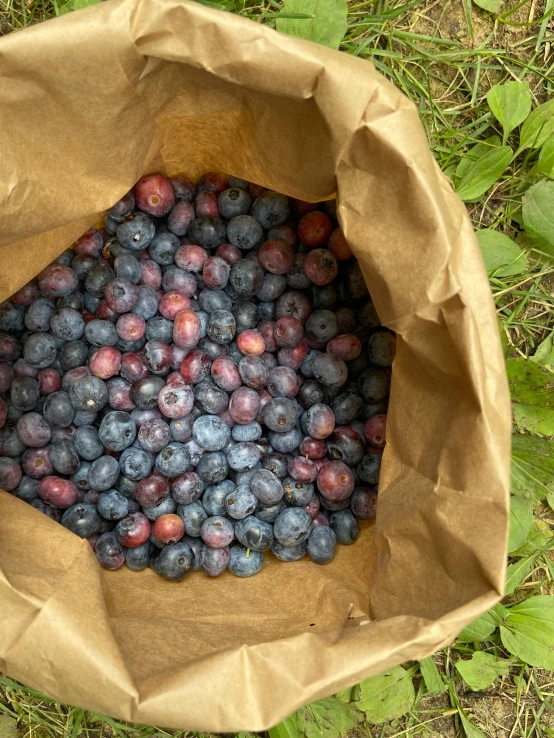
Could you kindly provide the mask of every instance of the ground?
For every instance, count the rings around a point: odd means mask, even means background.
[[[486,105],[486,94],[494,84],[513,79],[526,80],[530,84],[534,107],[552,97],[554,80],[554,22],[549,14],[554,6],[553,0],[505,1],[499,14],[488,13],[469,0],[416,0],[410,3],[399,0],[350,1],[348,30],[340,48],[370,60],[417,103],[433,150],[443,170],[451,177],[460,152],[480,139],[484,130],[494,123]],[[457,696],[466,714],[487,738],[518,738],[554,735],[554,677],[551,672],[516,663],[509,673],[483,692],[473,692],[458,679]],[[103,736],[163,736],[188,734],[143,726],[129,726],[74,708],[62,706],[0,675],[0,738],[62,736],[99,738]],[[526,273],[492,282],[501,328],[505,338],[507,356],[529,356],[554,326],[554,266],[531,258]],[[463,734],[459,712],[449,693],[418,697],[413,711],[395,721],[378,727],[363,723],[349,734],[351,738],[431,736],[450,738]],[[499,229],[525,246],[525,237],[520,232],[513,203],[531,180],[524,162],[519,168],[500,180],[479,201],[467,206],[475,227]],[[58,6],[49,0],[0,0],[0,33],[8,33],[32,22],[40,22],[54,15]],[[549,551],[537,558],[533,570],[510,599],[520,600],[533,594],[553,594],[553,554]],[[234,10],[259,22],[268,22],[267,13],[275,11],[278,2],[256,3],[249,0],[235,0]],[[441,673],[451,677],[455,674],[453,663],[460,653],[473,653],[473,644],[455,645],[433,657]],[[537,513],[548,527],[554,525],[552,510],[543,506]],[[503,657],[510,655],[494,642],[486,649]],[[415,678],[416,692],[421,695],[421,678]]]

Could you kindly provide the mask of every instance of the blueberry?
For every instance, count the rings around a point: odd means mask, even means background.
[[[93,376],[84,376],[73,383],[69,390],[69,399],[72,405],[75,410],[98,411],[104,407],[108,401],[108,390],[106,384],[103,380]],[[47,400],[55,394],[61,393],[52,393]]]
[[[25,376],[18,376],[13,379],[11,383],[10,394],[10,399],[15,409],[25,412],[33,410],[39,398],[39,386],[37,382],[34,378]]]
[[[87,538],[100,532],[101,525],[102,521],[95,505],[80,502],[65,510],[61,519],[61,524],[73,533],[82,538]]]
[[[220,310],[231,311],[232,307],[232,302],[228,295],[222,290],[203,289],[198,296],[198,303],[201,310],[200,311],[208,314],[206,325],[206,331],[209,321],[209,315],[216,310]]]
[[[21,331],[24,329],[25,307],[18,305],[16,305],[9,300],[7,300],[0,304],[0,330],[12,333],[16,333]]]
[[[274,320],[275,314],[275,302],[260,302],[258,305],[258,314],[260,321],[265,320],[269,321]]]
[[[125,560],[125,550],[118,541],[113,531],[103,533],[97,540],[95,551],[98,560],[101,565],[110,570],[115,570],[120,568],[123,564]]]
[[[236,424],[231,431],[232,438],[237,442],[248,441],[257,441],[262,435],[262,426],[256,421],[246,424]]]
[[[294,507],[305,507],[313,496],[314,492],[314,485],[310,483],[303,483],[295,480],[288,476],[283,482],[284,496],[288,504]]]
[[[287,476],[287,459],[280,453],[270,453],[263,460],[263,468],[269,470],[281,480]]]
[[[262,569],[264,561],[264,556],[263,552],[249,550],[242,546],[236,545],[231,548],[230,553],[230,559],[228,567],[229,571],[236,576],[241,577],[248,577],[257,574]]]
[[[137,547],[125,549],[125,563],[127,567],[133,571],[140,571],[144,569],[148,566],[152,545],[148,540],[146,542]]]
[[[226,229],[224,221],[220,217],[214,216],[204,216],[195,219],[191,222],[188,228],[188,236],[193,244],[197,244],[206,247],[215,247],[225,241]]]
[[[287,283],[285,276],[274,274],[265,274],[262,284],[256,294],[256,296],[260,302],[272,302],[278,298],[284,291],[286,289]]]
[[[357,467],[357,474],[362,480],[372,485],[377,485],[379,481],[380,468],[382,455],[378,453],[372,453],[364,456],[363,458]]]
[[[306,554],[308,543],[308,541],[306,540],[296,545],[290,546],[284,546],[274,537],[271,547],[272,553],[279,559],[286,562],[291,562],[299,560]]]
[[[146,409],[156,407],[159,392],[165,385],[163,378],[156,376],[148,376],[138,380],[132,384],[130,393],[131,399],[138,408]]]
[[[104,290],[108,283],[114,279],[116,275],[111,267],[100,265],[89,270],[84,281],[85,290],[93,296],[102,300],[104,296]]]
[[[261,265],[256,261],[248,259],[244,259],[237,262],[232,266],[229,279],[229,282],[235,291],[237,295],[245,297],[252,297],[259,291],[263,283],[264,277],[264,271]]]
[[[273,532],[273,526],[256,517],[250,515],[239,520],[235,524],[235,534],[238,541],[244,546],[254,551],[265,551],[270,549],[274,537]]]
[[[274,505],[281,501],[284,493],[282,484],[278,477],[268,469],[260,469],[254,473],[250,482],[250,489],[263,505]]]
[[[181,504],[177,506],[177,514],[180,516],[184,523],[187,534],[192,537],[199,537],[202,525],[209,517],[202,504],[199,500],[198,500],[185,505]]]
[[[104,450],[103,446],[98,437],[98,432],[96,428],[91,425],[84,425],[76,429],[73,434],[73,442],[76,450],[81,458],[89,461],[93,461],[98,458],[103,454]]]
[[[272,399],[263,407],[262,414],[263,423],[271,430],[278,433],[283,433],[292,430],[296,425],[298,421],[298,416],[296,404],[290,399],[281,397]]]
[[[235,318],[237,334],[244,330],[253,329],[257,326],[258,320],[258,307],[252,302],[242,302],[235,306],[232,311]]]
[[[51,365],[56,358],[57,350],[56,344],[54,339],[50,334],[38,332],[29,335],[24,345],[23,352],[23,356],[26,362],[31,366],[37,369],[45,368]]]
[[[174,499],[180,504],[187,505],[199,499],[202,495],[204,488],[203,482],[196,473],[192,471],[188,471],[172,480],[171,487],[171,493]]]
[[[92,462],[88,478],[89,485],[92,489],[101,492],[106,491],[114,486],[119,476],[120,470],[118,460],[111,456],[102,456]]]
[[[189,469],[191,462],[190,454],[187,449],[183,444],[176,442],[171,442],[163,450],[159,452],[156,458],[156,467],[160,473],[167,477],[172,478],[176,477],[185,472]]]
[[[229,467],[236,471],[247,471],[253,468],[259,460],[261,455],[259,450],[252,442],[240,442],[227,451],[227,459]]]
[[[368,368],[362,373],[358,379],[358,389],[359,393],[365,402],[377,402],[385,398],[389,391],[390,384],[389,375],[384,369]]]
[[[90,462],[85,460],[86,461],[81,461],[80,465],[76,472],[71,476],[71,481],[74,483],[78,490],[88,491],[90,488],[88,477],[90,472],[91,464]]]
[[[175,250],[180,246],[180,239],[169,231],[165,232],[160,232],[153,237],[148,247],[148,252],[151,259],[158,264],[163,265],[169,265],[174,263]]]
[[[40,297],[25,310],[25,327],[30,331],[38,332],[39,331],[48,331],[50,324],[50,319],[55,309],[54,303],[50,300]]]
[[[167,343],[171,343],[173,338],[173,321],[167,319],[162,316],[158,315],[147,320],[146,323],[145,337],[148,342],[154,339],[163,341]]]
[[[194,558],[192,550],[188,544],[180,541],[178,543],[167,545],[158,553],[157,552],[152,555],[150,561],[150,565],[155,572],[171,580],[179,580],[185,577],[188,572],[193,568]]]
[[[65,371],[81,366],[84,366],[88,357],[88,349],[86,344],[82,341],[78,340],[74,340],[64,344],[59,353],[59,357],[62,368]]]
[[[148,320],[156,315],[158,308],[158,298],[154,289],[148,285],[138,285],[138,298],[132,310],[132,312],[144,318],[144,320]]]
[[[67,341],[75,341],[82,337],[84,332],[85,324],[84,320],[78,311],[69,307],[63,307],[53,313],[50,320],[50,327],[53,335],[58,338],[62,338]]]
[[[227,495],[235,490],[235,484],[230,480],[226,479],[218,484],[213,484],[206,489],[202,498],[202,505],[210,517],[218,516],[222,516],[226,515],[226,499]]]
[[[208,451],[221,451],[227,444],[231,434],[229,427],[226,422],[216,415],[204,415],[196,419],[192,428],[192,435],[197,444]]]
[[[230,219],[240,215],[248,214],[252,203],[252,199],[248,192],[243,189],[233,187],[220,193],[218,197],[218,206],[220,214],[223,218]]]
[[[252,215],[264,229],[268,230],[277,226],[284,224],[288,217],[290,211],[287,196],[266,189],[254,202],[252,208]]]
[[[271,445],[274,450],[280,453],[285,454],[293,453],[298,447],[303,439],[303,435],[301,431],[297,426],[286,432],[271,432],[269,435],[269,440]]]
[[[350,510],[345,509],[331,513],[330,520],[330,528],[335,532],[337,540],[341,543],[348,545],[354,543],[358,536],[359,532],[359,525],[356,519]]]
[[[338,388],[345,384],[348,377],[348,371],[346,363],[333,354],[326,353],[314,358],[313,365],[314,378],[323,385],[333,388]]]
[[[146,214],[139,212],[135,212],[131,216],[118,226],[116,231],[118,240],[123,247],[136,251],[142,250],[148,247],[155,235],[155,227],[153,219]]]
[[[235,490],[229,493],[226,498],[226,511],[229,516],[236,520],[240,520],[252,514],[256,509],[258,503],[258,499],[250,490],[248,486],[238,486]]]
[[[307,550],[310,557],[316,564],[327,564],[334,558],[336,547],[337,537],[334,531],[330,527],[324,526],[315,526],[309,536]],[[334,515],[339,515],[342,513],[334,513]]]
[[[308,512],[300,507],[291,507],[282,511],[277,518],[274,525],[274,534],[276,539],[284,546],[294,546],[307,540],[313,525],[312,519]]]
[[[236,322],[233,314],[227,310],[217,309],[210,314],[207,329],[207,336],[216,343],[221,344],[229,344],[233,339],[236,332]]]
[[[76,472],[80,465],[79,457],[76,451],[72,441],[65,439],[60,439],[51,443],[49,447],[49,453],[50,459],[55,470],[60,474],[67,475],[71,475]]]
[[[149,455],[142,449],[133,447],[129,447],[122,452],[119,461],[119,467],[125,476],[134,481],[139,481],[149,475],[152,469],[153,463]]]
[[[194,391],[194,395],[196,403],[204,412],[214,415],[218,414],[227,409],[229,402],[228,394],[225,391],[208,381],[203,381],[195,386]]]
[[[247,215],[240,215],[231,219],[227,225],[226,233],[228,241],[233,245],[244,250],[252,249],[260,245],[263,240],[263,230],[261,226],[254,217]]]
[[[177,504],[171,496],[168,496],[157,504],[149,507],[143,507],[142,509],[144,514],[150,521],[154,521],[163,515],[174,514],[177,508]]]
[[[332,402],[331,407],[333,411],[337,425],[346,425],[350,423],[355,419],[361,415],[363,407],[363,401],[358,395],[353,392],[346,392],[337,396]]]
[[[218,576],[226,570],[230,559],[230,551],[228,547],[218,548],[211,548],[203,544],[200,554],[200,567],[203,572],[210,576]]]
[[[131,253],[123,253],[115,258],[114,265],[114,269],[117,276],[121,278],[126,279],[134,283],[138,284],[142,276],[142,272],[140,263]]]
[[[273,505],[264,506],[260,504],[254,514],[255,517],[267,523],[274,523],[282,509],[285,509],[285,504],[281,501]]]
[[[136,425],[129,413],[121,411],[112,411],[105,415],[100,425],[99,432],[99,438],[105,447],[113,451],[122,451],[134,442],[136,435]]]

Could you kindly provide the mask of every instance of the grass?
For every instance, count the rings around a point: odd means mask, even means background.
[[[354,0],[349,3],[348,28],[340,49],[370,61],[411,98],[418,107],[432,149],[442,170],[453,179],[460,155],[484,138],[502,133],[487,104],[486,94],[494,84],[512,80],[528,81],[535,106],[554,96],[554,24],[551,14],[554,0],[507,1],[498,15],[487,14],[469,0]],[[378,726],[361,723],[351,735],[391,738],[418,736],[448,738],[463,734],[464,715],[481,733],[464,728],[469,738],[482,735],[506,738],[554,736],[554,678],[550,672],[512,660],[510,671],[485,690],[474,692],[458,677],[455,661],[480,651],[504,658],[511,656],[496,637],[484,644],[457,642],[432,658],[449,689],[442,694],[428,694],[420,674],[415,675],[416,699],[411,711],[395,721]],[[0,675],[0,737],[93,736],[182,736],[190,734],[145,726],[131,726],[75,708],[64,706]],[[509,277],[490,279],[507,356],[530,356],[554,327],[554,266],[534,249],[523,273]],[[517,207],[523,193],[537,179],[528,153],[523,152],[480,200],[467,206],[475,229],[496,229],[528,247]],[[0,31],[5,33],[56,15],[61,6],[50,0],[0,0]],[[526,578],[507,600],[519,602],[535,594],[554,594],[554,557],[546,539]],[[278,1],[229,0],[232,10],[257,22],[275,24],[272,15],[281,7]],[[554,525],[553,511],[541,505],[536,512],[544,531],[550,531]]]

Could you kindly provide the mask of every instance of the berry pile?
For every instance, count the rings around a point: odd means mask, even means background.
[[[186,177],[146,176],[106,214],[103,230],[92,229],[0,307],[0,485],[90,543],[102,565],[114,571],[124,564],[136,571],[149,565],[159,574],[176,581],[195,569],[215,577],[227,569],[242,578],[261,571],[266,550],[285,562],[298,560],[307,553],[318,565],[330,562],[338,542],[351,545],[359,535],[358,519],[374,518],[395,336],[380,326],[362,275],[328,203],[318,206],[294,200],[236,178],[209,172],[196,185]]]

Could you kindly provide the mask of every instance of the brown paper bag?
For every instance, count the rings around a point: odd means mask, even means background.
[[[340,223],[361,265],[380,317],[399,336],[377,520],[352,547],[341,546],[334,563],[321,568],[305,560],[289,565],[273,560],[253,579],[190,577],[179,583],[164,581],[152,572],[102,571],[87,544],[14,497],[0,492],[0,670],[62,701],[134,721],[217,732],[268,728],[304,703],[329,694],[404,661],[423,657],[451,641],[460,629],[500,599],[504,583],[510,426],[508,393],[492,301],[480,255],[465,209],[435,165],[414,106],[367,62],[276,33],[257,24],[183,0],[111,0],[98,6],[8,36],[0,42],[3,78],[0,94],[1,159],[0,298],[6,298],[67,247],[143,174],[161,167],[170,175],[219,169],[302,199],[316,201],[337,196]]]

